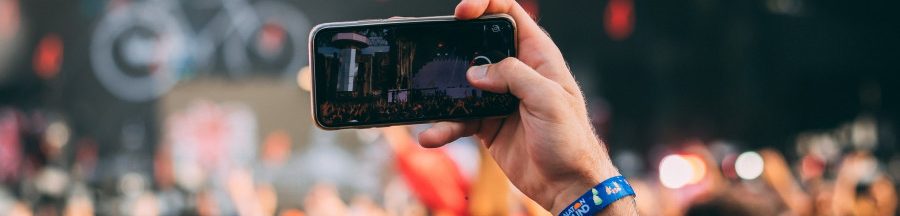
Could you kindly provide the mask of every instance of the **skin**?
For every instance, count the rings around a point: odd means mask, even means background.
[[[511,93],[521,100],[519,110],[507,118],[475,120],[464,122],[440,122],[419,134],[420,144],[425,147],[440,147],[459,138],[473,135],[486,146],[503,171],[516,187],[551,213],[558,214],[584,192],[602,181],[620,174],[609,159],[606,148],[594,133],[588,118],[584,96],[566,64],[561,52],[552,40],[515,0],[464,0],[456,7],[455,16],[462,20],[474,19],[485,14],[510,14],[517,23],[519,57],[512,57],[491,65],[471,67],[467,73],[467,78],[471,85],[482,90],[498,93]],[[613,203],[599,215],[636,215],[633,198],[629,197]]]

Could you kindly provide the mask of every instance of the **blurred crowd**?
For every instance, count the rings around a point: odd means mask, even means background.
[[[418,146],[411,132],[414,128],[402,127],[339,133],[312,129],[308,147],[301,152],[295,150],[298,139],[281,130],[268,133],[259,144],[255,143],[256,123],[250,109],[238,103],[221,103],[199,101],[168,117],[164,141],[151,154],[152,168],[148,170],[133,169],[122,175],[109,176],[99,163],[132,163],[142,159],[134,158],[123,161],[110,161],[99,154],[97,144],[89,139],[71,141],[68,123],[58,118],[48,117],[42,112],[25,112],[5,107],[0,114],[0,147],[3,158],[0,168],[0,214],[5,215],[419,215],[502,214],[525,215],[529,212],[542,212],[541,208],[514,190],[493,163],[483,163],[491,159],[470,139],[458,141],[451,147],[440,149],[425,149]],[[344,147],[340,136],[354,136],[362,150]]]
[[[241,103],[197,102],[167,117],[165,139],[152,154],[151,170],[134,170],[123,175],[105,176],[98,163],[117,163],[100,157],[97,144],[90,139],[70,140],[70,129],[62,118],[46,112],[26,112],[4,107],[0,113],[0,181],[0,214],[7,215],[544,215],[550,214],[520,193],[511,185],[483,148],[471,139],[463,139],[438,150],[419,147],[413,134],[425,126],[401,127],[335,132],[312,129],[308,147],[298,149],[294,143],[299,139],[283,131],[269,132],[256,143],[256,121],[252,111]],[[795,152],[771,149],[748,150],[733,142],[692,140],[654,150],[651,155],[613,149],[613,159],[635,187],[638,195],[637,203],[641,215],[897,215],[897,177],[900,158],[879,159],[871,152],[879,142],[874,118],[864,116],[838,129],[797,134]],[[356,145],[341,144],[344,136],[356,137]]]
[[[754,151],[741,150],[739,145],[724,141],[705,142],[698,140],[692,140],[658,152],[665,156],[658,160],[657,175],[638,174],[630,180],[637,186],[638,206],[643,215],[896,215],[898,206],[897,183],[900,159],[896,153],[888,160],[878,159],[872,151],[879,142],[876,128],[875,119],[864,116],[835,130],[804,133],[797,136],[795,152],[786,152],[777,149],[767,148]],[[636,163],[633,155],[626,153],[614,158],[622,168],[634,167],[625,163]]]

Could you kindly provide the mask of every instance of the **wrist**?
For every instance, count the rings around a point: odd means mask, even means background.
[[[595,172],[593,174],[587,175],[582,178],[566,184],[565,186],[559,187],[561,188],[555,196],[549,209],[553,215],[558,215],[565,208],[583,194],[590,189],[607,179],[620,175],[617,169],[613,165],[607,157],[599,162],[599,166],[594,168]]]
[[[603,180],[596,180],[592,179],[590,181],[579,183],[572,184],[568,187],[560,191],[553,200],[553,202],[550,209],[549,209],[552,215],[557,215],[561,212],[572,202],[576,199],[583,193],[591,188]],[[586,183],[588,182],[595,182],[593,183]]]

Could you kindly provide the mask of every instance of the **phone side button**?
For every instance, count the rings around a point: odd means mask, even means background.
[[[382,22],[385,20],[381,19],[364,19],[366,20],[360,20],[355,22],[358,23],[367,23],[378,22]]]

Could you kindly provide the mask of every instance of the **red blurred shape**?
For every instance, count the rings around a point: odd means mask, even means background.
[[[721,169],[724,176],[730,179],[737,179],[738,177],[734,166],[737,156],[738,155],[732,154],[727,154],[729,155],[725,156],[721,164]]]
[[[43,37],[36,48],[33,63],[34,70],[38,76],[44,79],[49,79],[54,77],[58,74],[63,58],[63,43],[59,35],[52,33]]]
[[[266,54],[271,55],[281,52],[281,48],[283,47],[286,40],[286,34],[284,28],[280,24],[270,21],[265,23],[261,30],[261,34],[258,41],[258,45]]]
[[[539,6],[537,2],[537,0],[518,0],[518,2],[523,8],[531,17],[531,18],[536,20],[539,15]]]
[[[822,176],[824,172],[826,165],[825,161],[817,157],[811,155],[807,155],[802,158],[801,165],[801,172],[803,180],[814,178],[818,178]]]
[[[605,29],[608,35],[612,40],[619,41],[623,40],[629,37],[633,31],[635,19],[634,12],[634,5],[632,0],[610,0],[607,5],[604,15],[604,23]]]
[[[263,145],[262,158],[266,165],[273,166],[278,166],[282,165],[290,158],[291,154],[292,148],[291,149],[292,138],[289,133],[284,130],[279,129],[269,133],[266,137]]]
[[[17,179],[19,172],[19,168],[22,158],[22,146],[20,134],[20,117],[16,111],[8,108],[0,108],[0,183],[4,183],[7,181]]]
[[[467,207],[467,193],[469,189],[469,184],[463,176],[459,168],[443,149],[427,149],[420,146],[409,132],[400,127],[384,128],[385,134],[395,153],[396,164],[407,184],[420,200],[431,209],[439,213],[448,213],[452,215],[466,215]]]

